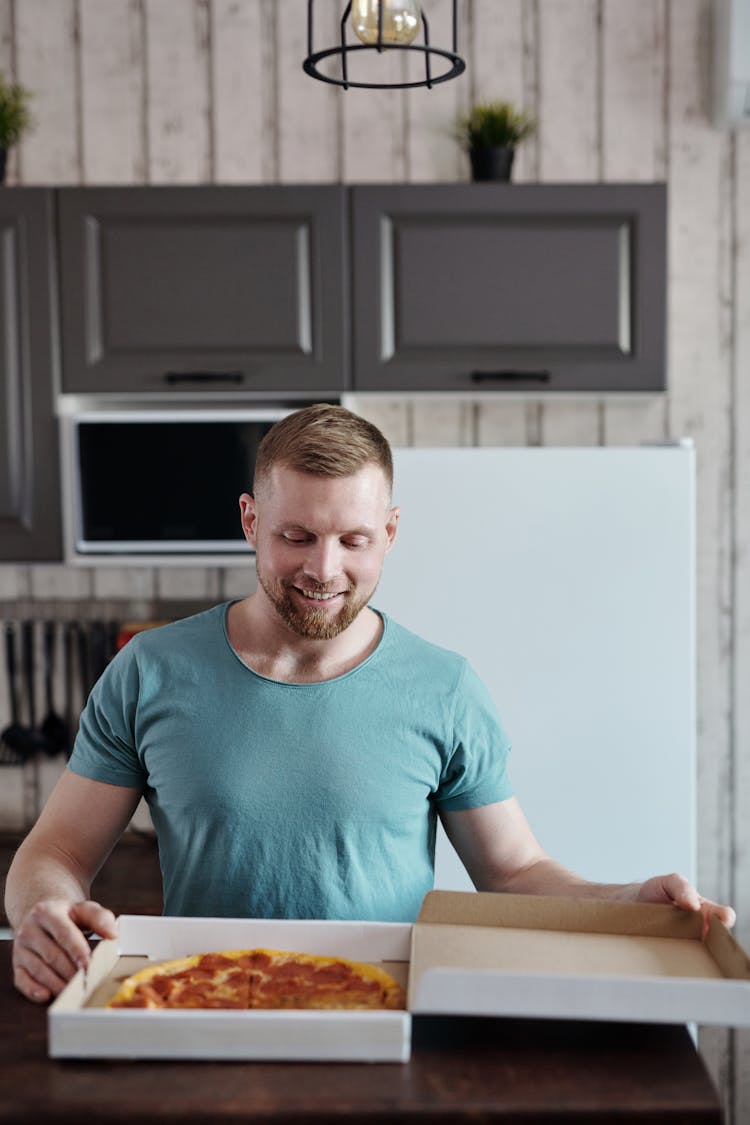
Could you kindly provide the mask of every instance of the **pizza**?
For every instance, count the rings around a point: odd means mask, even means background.
[[[251,949],[199,954],[147,967],[126,978],[108,1004],[108,1008],[231,1009],[402,1009],[406,1006],[404,990],[394,978],[379,967],[346,959],[266,949]]]

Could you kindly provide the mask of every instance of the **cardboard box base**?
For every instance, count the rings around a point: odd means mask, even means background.
[[[251,1015],[237,1011],[186,1013],[171,1011],[102,1011],[93,1012],[86,1020],[58,1018],[50,1021],[49,1051],[50,1057],[161,1059],[342,1061],[371,1062],[407,1062],[410,1056],[410,1015],[405,1012],[256,1012]]]
[[[122,979],[150,962],[223,949],[273,948],[349,958],[381,965],[406,984],[411,926],[392,923],[368,923],[217,919],[182,919],[124,916],[119,919],[119,940],[99,942],[86,973],[78,972],[48,1011],[49,1053],[51,1057],[322,1061],[405,1062],[410,1058],[411,1018],[407,1011],[279,1011],[107,1009],[106,1005]]]

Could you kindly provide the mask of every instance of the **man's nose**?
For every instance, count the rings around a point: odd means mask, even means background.
[[[340,555],[341,551],[340,544],[336,541],[330,541],[321,539],[311,545],[306,554],[304,565],[304,573],[318,582],[323,583],[327,582],[341,573]]]

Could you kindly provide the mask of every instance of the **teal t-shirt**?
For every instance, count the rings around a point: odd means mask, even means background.
[[[433,882],[436,812],[479,807],[512,795],[506,769],[509,744],[490,696],[465,659],[427,642],[381,614],[384,626],[379,645],[361,665],[333,680],[304,684],[274,681],[252,672],[232,649],[225,629],[228,604],[135,636],[112,661],[94,689],[84,711],[69,768],[77,774],[111,784],[142,787],[157,831],[164,888],[164,911],[169,915],[412,921]]]

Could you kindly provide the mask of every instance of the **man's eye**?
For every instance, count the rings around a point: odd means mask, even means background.
[[[296,544],[302,544],[308,542],[308,537],[303,534],[293,533],[286,533],[282,536],[287,543]]]
[[[344,546],[353,549],[365,547],[367,544],[367,540],[361,537],[356,537],[354,538],[346,538],[342,541]]]

